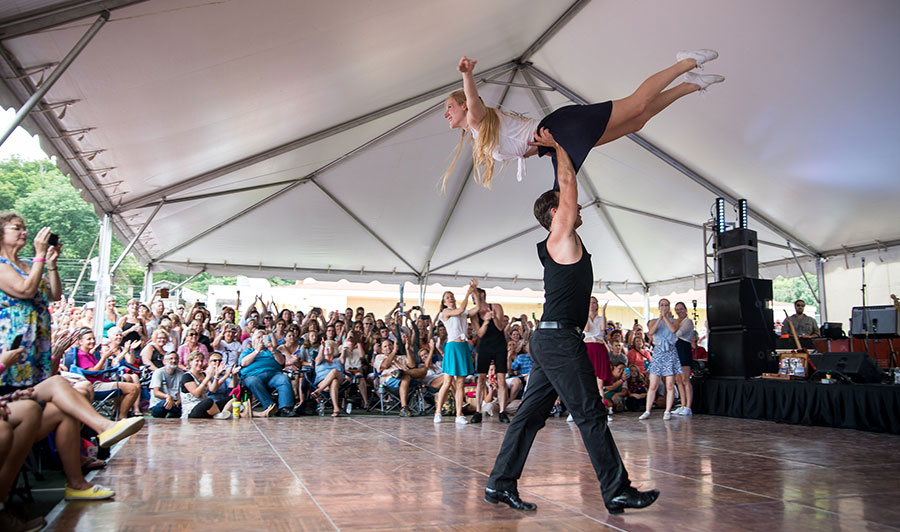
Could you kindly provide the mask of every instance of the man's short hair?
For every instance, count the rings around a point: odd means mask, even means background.
[[[549,231],[552,221],[553,216],[551,212],[552,208],[558,208],[559,200],[558,192],[554,190],[550,190],[540,195],[535,202],[533,210],[535,217],[542,227]]]
[[[803,303],[805,306],[805,301],[801,299],[797,299],[794,303],[796,305],[798,303]]]

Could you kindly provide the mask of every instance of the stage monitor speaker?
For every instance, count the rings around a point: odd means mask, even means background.
[[[810,355],[810,361],[819,374],[826,373],[841,374],[856,382],[865,383],[881,383],[883,372],[869,355],[863,352],[843,352],[841,353],[827,353]]]
[[[719,280],[735,279],[745,277],[758,278],[758,244],[756,232],[748,229],[733,229],[722,233],[718,233],[716,237],[716,253],[718,276]]]
[[[765,372],[777,372],[777,362],[774,357],[774,333],[770,330],[740,328],[729,330],[711,330],[709,334],[709,364],[711,376],[719,378],[744,379],[759,376]]]
[[[740,327],[754,329],[764,329],[771,332],[774,328],[774,317],[771,305],[773,297],[772,280],[761,279],[743,278],[712,283],[708,285],[707,294],[707,318],[710,329]]]
[[[851,315],[851,335],[858,338],[867,336],[868,331],[868,338],[892,338],[898,336],[898,312],[893,305],[878,306],[853,307]]]

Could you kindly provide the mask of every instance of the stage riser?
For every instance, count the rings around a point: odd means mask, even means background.
[[[694,396],[693,409],[696,413],[806,425],[823,426],[900,434],[900,386],[886,385],[839,384],[825,385],[816,382],[798,381],[734,380],[722,379],[693,379]]]

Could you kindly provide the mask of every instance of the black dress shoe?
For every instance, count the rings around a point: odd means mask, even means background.
[[[489,503],[496,504],[499,502],[503,502],[513,509],[527,511],[533,511],[537,508],[536,504],[523,501],[519,497],[517,493],[506,491],[497,490],[490,488],[485,488],[485,495],[484,500]]]
[[[482,421],[482,415],[480,412],[476,412],[476,413],[472,415],[470,422],[471,423],[481,423]]]
[[[642,492],[634,488],[629,486],[618,495],[605,504],[609,514],[617,514],[621,513],[627,508],[644,508],[656,501],[660,494],[658,490],[653,490]]]
[[[506,412],[501,412],[498,414],[498,418],[499,422],[504,423],[510,423],[510,419],[507,414]]]
[[[276,415],[279,417],[296,417],[297,415],[292,407],[286,407],[279,408]]]

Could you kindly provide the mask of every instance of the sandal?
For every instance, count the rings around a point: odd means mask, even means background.
[[[95,459],[85,462],[81,467],[83,475],[88,473],[88,472],[105,468],[107,466],[107,462],[100,460]]]
[[[332,413],[331,417],[340,417],[340,412],[336,411]]]

